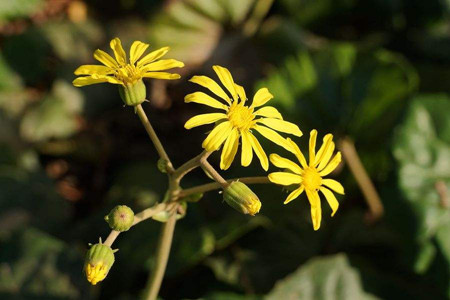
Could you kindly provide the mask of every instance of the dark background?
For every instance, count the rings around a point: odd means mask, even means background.
[[[176,167],[201,152],[201,143],[210,126],[185,131],[183,125],[192,115],[212,111],[200,105],[183,103],[183,96],[198,88],[187,81],[193,74],[213,75],[211,68],[215,63],[227,67],[251,97],[258,87],[266,86],[275,96],[273,103],[287,119],[299,125],[305,135],[297,140],[305,152],[310,129],[317,128],[320,139],[330,131],[338,142],[347,136],[352,139],[363,163],[379,193],[386,213],[376,223],[367,218],[368,206],[346,162],[333,175],[347,189],[334,218],[324,200],[321,230],[313,232],[306,195],[284,207],[282,203],[288,194],[276,185],[253,186],[264,206],[256,217],[243,216],[227,206],[217,192],[208,193],[200,202],[189,204],[187,216],[177,223],[172,252],[160,295],[164,299],[391,299],[447,299],[450,295],[450,102],[448,97],[450,69],[450,1],[442,0],[261,0],[120,1],[8,0],[0,3],[0,299],[137,299],[143,292],[148,274],[154,264],[154,254],[160,223],[148,220],[119,237],[113,246],[120,249],[107,279],[92,288],[81,273],[87,244],[106,238],[109,230],[103,218],[116,204],[125,204],[139,211],[161,200],[166,187],[166,177],[156,169],[157,154],[132,108],[123,107],[115,86],[106,83],[77,89],[71,85],[75,68],[82,64],[93,64],[92,52],[99,47],[111,53],[108,44],[112,38],[119,37],[127,50],[134,39],[150,43],[152,50],[164,46],[172,47],[166,57],[184,61],[180,81],[147,80],[150,102],[143,105]],[[250,168],[240,168],[238,158],[224,177],[265,175],[255,158]],[[209,181],[199,169],[182,180],[185,188]],[[267,141],[261,142],[268,153],[289,154]],[[210,160],[218,168],[217,152]]]

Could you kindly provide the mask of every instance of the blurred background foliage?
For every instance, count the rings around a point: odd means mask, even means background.
[[[160,297],[168,299],[450,299],[450,191],[450,2],[446,0],[165,0],[9,0],[0,2],[0,299],[136,299],[142,294],[148,273],[152,268],[160,223],[148,221],[121,235],[114,246],[120,249],[108,278],[96,287],[89,286],[81,271],[87,243],[109,234],[103,216],[116,204],[126,204],[138,211],[162,199],[166,183],[165,176],[156,170],[157,155],[131,108],[123,108],[114,85],[97,85],[76,90],[71,84],[75,67],[93,62],[92,53],[97,48],[106,49],[110,39],[119,36],[127,47],[136,39],[151,43],[151,47],[171,46],[169,56],[186,62],[181,81],[148,81],[150,103],[144,106],[176,166],[199,153],[204,129],[183,130],[184,121],[203,108],[183,103],[183,96],[196,88],[186,80],[194,74],[211,75],[212,64],[227,66],[249,94],[264,85],[275,95],[273,102],[289,120],[296,122],[306,135],[297,141],[305,147],[309,130],[317,128],[322,136],[331,131],[338,139],[351,138],[380,195],[385,214],[376,222],[367,218],[368,206],[346,163],[335,175],[346,187],[346,196],[340,198],[340,210],[333,219],[326,205],[321,231],[313,232],[305,196],[285,207],[281,204],[287,193],[274,186],[254,186],[264,205],[256,217],[241,216],[223,203],[218,192],[208,193],[200,202],[189,204],[187,216],[177,224],[173,249]],[[223,174],[228,177],[264,174],[256,162],[249,169],[236,166]],[[183,180],[185,188],[207,181],[200,170]],[[264,142],[269,153],[275,147]],[[217,166],[218,155],[212,157]]]

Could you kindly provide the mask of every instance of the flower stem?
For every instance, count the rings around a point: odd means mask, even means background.
[[[204,159],[208,158],[211,153],[212,152],[203,151],[202,153],[188,161],[178,168],[176,169],[172,175],[173,178],[178,184],[184,176],[191,171],[201,165],[200,164],[201,159],[206,158]]]
[[[197,193],[202,193],[218,189],[222,187],[222,185],[217,182],[212,182],[214,183],[209,183],[186,189],[183,189],[180,194],[180,197],[185,197],[192,194]],[[269,178],[265,176],[261,176],[259,177],[250,177],[236,178],[227,180],[227,183],[230,183],[234,181],[240,181],[247,184],[263,184],[270,183]]]
[[[160,235],[156,257],[156,264],[151,277],[150,277],[147,285],[148,289],[145,299],[150,300],[156,300],[161,286],[162,281],[166,268],[168,260],[175,227],[176,221],[176,212],[174,212],[169,218],[167,222],[163,224]]]
[[[135,106],[135,108],[137,113],[150,138],[152,141],[161,159],[164,159],[167,163],[167,170],[169,174],[174,172],[174,169],[172,164],[164,148],[146,115],[144,110],[143,109],[141,104],[139,104]]]
[[[229,185],[227,181],[216,171],[212,165],[208,162],[206,157],[204,157],[200,159],[200,164],[212,177],[212,178],[224,188],[225,188]]]

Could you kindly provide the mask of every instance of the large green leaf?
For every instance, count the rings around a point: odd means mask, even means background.
[[[333,256],[313,259],[301,267],[292,274],[278,282],[270,293],[266,297],[267,300],[290,299],[325,299],[329,300],[340,299],[377,299],[364,291],[358,270],[352,267],[344,253]]]

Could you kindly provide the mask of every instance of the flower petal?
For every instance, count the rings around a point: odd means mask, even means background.
[[[251,129],[255,129],[257,131],[267,139],[289,151],[291,150],[291,147],[288,141],[279,134],[273,130],[263,126],[254,125]]]
[[[205,150],[209,151],[213,151],[218,150],[225,140],[230,134],[233,128],[230,122],[226,121],[221,123],[214,128],[209,134],[202,144],[202,146]]]
[[[328,187],[334,191],[339,194],[344,195],[344,189],[342,185],[337,181],[332,179],[323,179],[322,182],[322,184]]]
[[[331,216],[333,217],[338,209],[339,205],[339,203],[333,193],[328,189],[324,187],[321,187],[320,190],[324,195],[328,203],[332,210],[332,212]]]
[[[315,166],[317,166],[323,159],[329,148],[331,143],[332,143],[332,138],[333,138],[332,134],[328,134],[324,136],[322,144],[319,150],[316,154],[314,165]]]
[[[281,185],[288,186],[294,184],[300,184],[302,181],[302,177],[299,175],[294,174],[286,172],[273,172],[268,175],[269,180],[273,183]]]
[[[94,75],[92,74],[105,75],[111,74],[115,71],[114,70],[106,66],[100,65],[82,65],[75,70],[74,74],[77,75]]]
[[[341,154],[342,153],[338,152],[337,153],[334,157],[329,163],[323,170],[317,169],[319,170],[319,174],[323,177],[329,174],[340,164],[341,160]]]
[[[191,128],[207,124],[213,123],[219,120],[227,118],[226,114],[222,113],[209,113],[207,114],[203,114],[197,115],[193,117],[186,122],[184,126],[187,129],[191,129]]]
[[[136,63],[139,68],[145,66],[145,65],[154,61],[160,58],[166,54],[169,50],[171,48],[167,47],[164,47],[157,50],[153,51],[145,56],[140,60]]]
[[[309,146],[309,165],[312,166],[314,165],[315,159],[315,149],[317,134],[317,130],[313,129],[310,133]]]
[[[282,121],[283,117],[282,116],[275,107],[269,106],[265,106],[256,111],[255,111],[254,115],[257,116],[261,116],[269,118],[281,119]]]
[[[311,206],[311,216],[314,230],[317,231],[320,227],[322,215],[321,204],[319,196],[317,192],[316,191],[312,191],[306,190],[307,196]]]
[[[302,133],[297,125],[290,122],[273,118],[261,118],[263,119],[258,119],[257,122],[265,125],[275,130],[286,133],[295,135],[296,136],[302,136]]]
[[[264,151],[260,144],[254,135],[249,132],[249,135],[252,147],[255,152],[255,153],[260,161],[262,167],[266,172],[268,169],[268,167],[269,165],[267,156]]]
[[[107,79],[105,78],[94,78],[90,76],[86,76],[84,77],[79,77],[77,78],[72,82],[74,86],[79,87],[90,85],[94,84],[107,82]]]
[[[245,90],[243,87],[237,84],[235,84],[235,89],[241,100],[241,102],[245,102],[247,100]]]
[[[115,69],[119,67],[116,61],[107,53],[102,50],[98,49],[96,49],[93,55],[95,59],[104,64],[106,66]]]
[[[233,128],[226,141],[225,142],[221,155],[221,157],[220,168],[223,170],[227,170],[230,166],[234,159],[238,149],[239,141],[239,133],[237,129]]]
[[[176,60],[174,59],[163,59],[165,60],[160,60],[149,64],[142,68],[142,70],[146,72],[153,71],[159,71],[166,70],[174,68],[179,68],[184,67],[184,63]]]
[[[212,79],[206,76],[193,76],[189,81],[200,85],[206,88],[212,92],[216,95],[223,99],[230,105],[231,105],[231,101],[227,94],[223,91],[223,89]]]
[[[298,160],[302,166],[303,168],[307,168],[308,166],[305,158],[302,152],[299,148],[298,145],[289,138],[287,138],[288,144],[289,142],[291,146],[291,150],[290,151],[295,154]]]
[[[173,80],[181,78],[181,76],[180,75],[175,73],[161,72],[147,72],[143,74],[142,77],[160,79]]]
[[[303,173],[303,170],[296,164],[290,160],[282,157],[277,154],[270,154],[269,158],[273,165],[274,165],[279,168],[284,169],[286,168],[299,175]]]
[[[232,75],[231,74],[228,69],[214,64],[213,69],[219,78],[221,82],[226,88],[230,93],[235,101],[237,101],[238,94],[237,93]]]
[[[184,101],[185,99],[185,103],[189,103],[192,102],[201,104],[209,106],[215,108],[226,110],[228,109],[228,107],[217,100],[206,94],[202,92],[195,92],[185,96]]]
[[[331,141],[328,146],[326,150],[323,153],[322,158],[321,156],[319,161],[318,159],[319,164],[317,168],[320,169],[322,169],[328,164],[333,153],[335,148],[335,146],[334,142]]]
[[[296,189],[288,195],[288,196],[284,202],[284,204],[286,204],[295,199],[299,197],[300,195],[304,190],[304,186],[302,184],[300,187]]]
[[[273,96],[269,91],[267,88],[262,88],[258,90],[254,96],[253,99],[251,106],[252,107],[258,107],[263,105],[273,98]]]
[[[248,131],[241,131],[242,141],[241,166],[247,167],[251,162],[253,157],[253,153],[250,134]]]
[[[122,66],[127,64],[126,54],[121,44],[121,42],[119,38],[115,38],[110,42],[110,46],[113,51],[117,62]]]
[[[130,49],[130,63],[133,64],[140,58],[149,46],[149,44],[144,43],[140,41],[134,41]]]

